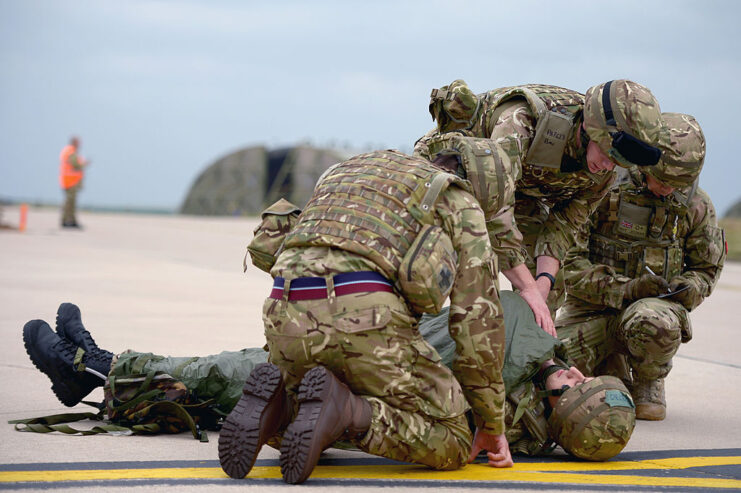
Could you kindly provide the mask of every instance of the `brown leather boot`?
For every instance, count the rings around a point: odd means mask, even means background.
[[[237,479],[244,478],[250,471],[263,444],[288,425],[291,411],[280,370],[277,366],[269,363],[262,363],[255,367],[246,381],[241,398],[226,419],[220,433],[218,450],[221,467],[231,477]]]
[[[665,419],[666,413],[666,406],[664,382],[663,378],[651,380],[635,380],[632,387],[632,394],[636,408],[636,419],[657,421]]]
[[[364,399],[353,394],[348,387],[324,367],[318,366],[308,371],[304,376],[299,387],[298,397],[299,407],[297,416],[285,431],[281,445],[280,454],[281,472],[286,483],[297,484],[304,482],[310,475],[317,463],[321,452],[340,438],[356,438],[365,434],[370,427],[372,411],[369,403]]]

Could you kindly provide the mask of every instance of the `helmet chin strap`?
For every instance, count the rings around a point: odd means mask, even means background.
[[[540,389],[537,393],[538,398],[543,400],[545,404],[545,409],[546,417],[548,417],[552,411],[548,397],[552,396],[559,397],[568,390],[570,389],[570,385],[564,385],[558,389],[546,389],[546,382],[548,377],[559,370],[564,370],[568,371],[571,368],[559,360],[555,360],[554,364],[540,370],[533,379],[533,381],[537,388]]]

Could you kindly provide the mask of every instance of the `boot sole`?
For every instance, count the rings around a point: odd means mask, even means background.
[[[300,484],[308,478],[318,462],[321,451],[319,438],[315,432],[316,428],[330,384],[326,369],[322,367],[315,367],[308,371],[303,378],[299,387],[298,396],[299,407],[296,419],[288,426],[281,442],[280,455],[281,472],[285,481],[290,484]]]
[[[644,406],[640,404],[636,404],[636,419],[651,421],[661,421],[665,419],[666,415],[666,409],[664,408],[660,410],[653,408],[655,406]]]
[[[269,363],[264,363],[256,366],[246,381],[239,401],[227,417],[220,432],[218,449],[220,464],[225,473],[234,479],[242,479],[249,473],[263,444],[277,432],[280,426],[280,412],[267,416],[264,412],[269,403],[279,396],[285,388],[279,368]]]
[[[81,320],[81,313],[78,307],[71,303],[62,303],[59,307],[57,312],[55,326],[56,331],[59,336],[69,340],[73,340],[68,335],[65,328],[67,323],[75,319]]]
[[[24,325],[23,332],[23,338],[25,349],[34,366],[51,380],[52,384],[51,388],[57,398],[67,407],[72,407],[79,403],[84,396],[76,399],[75,394],[80,394],[75,392],[63,383],[65,376],[58,373],[55,369],[44,364],[41,355],[37,350],[35,343],[35,335],[39,328],[43,326],[43,322],[36,324],[32,323],[38,321],[30,321]],[[73,378],[72,374],[65,377],[68,378]]]

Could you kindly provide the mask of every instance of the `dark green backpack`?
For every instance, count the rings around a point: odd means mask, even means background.
[[[119,435],[173,433],[189,430],[195,438],[203,442],[209,441],[205,429],[217,429],[223,416],[213,405],[213,400],[201,401],[181,382],[165,373],[152,371],[145,374],[118,376],[109,376],[104,387],[104,403],[83,402],[98,409],[98,413],[68,413],[27,419],[11,420],[17,430],[44,433],[58,431],[63,433],[88,435],[104,433]],[[84,420],[106,421],[106,423],[87,430],[81,430],[70,427],[68,423]]]

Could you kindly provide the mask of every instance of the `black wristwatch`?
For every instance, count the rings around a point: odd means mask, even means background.
[[[553,289],[554,286],[556,281],[554,276],[547,272],[542,272],[538,274],[537,274],[535,279],[537,280],[541,277],[546,277],[549,279],[550,283],[550,289]]]

